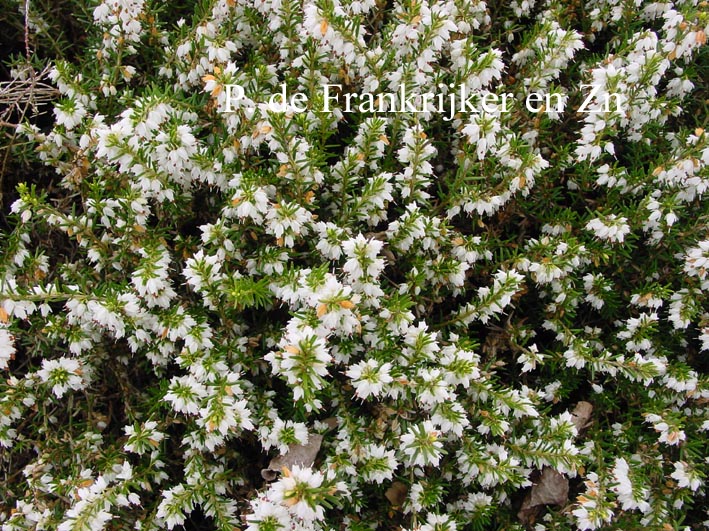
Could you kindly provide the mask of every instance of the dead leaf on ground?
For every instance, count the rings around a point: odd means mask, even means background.
[[[572,421],[579,433],[590,425],[593,407],[589,402],[583,401],[579,401],[572,412]]]
[[[405,501],[407,496],[407,486],[403,483],[395,480],[385,493],[386,497],[394,507],[401,507]]]
[[[532,488],[525,498],[517,515],[521,522],[527,525],[533,524],[541,506],[548,505],[564,505],[568,502],[569,484],[567,478],[552,468],[545,467],[542,472],[541,476]]]
[[[290,469],[295,465],[306,467],[312,466],[319,451],[323,440],[323,436],[319,434],[310,434],[307,445],[298,445],[294,444],[290,445],[286,454],[277,456],[271,460],[267,468],[261,470],[262,477],[267,481],[274,481],[278,476],[283,467]]]
[[[327,425],[330,430],[337,428],[338,424],[337,418],[333,417],[329,417],[329,418],[323,420],[322,422],[326,425]]]

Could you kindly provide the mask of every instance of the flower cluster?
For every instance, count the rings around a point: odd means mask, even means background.
[[[29,2],[9,18],[8,31],[28,25],[27,54],[6,60],[15,82],[46,71],[49,102],[2,114],[2,158],[0,252],[0,530],[208,529],[256,531],[534,529],[699,529],[707,524],[709,291],[709,135],[706,131],[707,1],[533,0],[213,0],[165,3],[136,0],[69,0],[57,3]],[[76,41],[65,47],[59,22],[72,21]],[[371,108],[349,104],[371,95]]]

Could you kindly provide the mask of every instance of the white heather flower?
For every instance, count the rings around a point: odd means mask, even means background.
[[[608,501],[604,499],[604,492],[600,490],[598,477],[596,473],[590,472],[585,482],[586,491],[577,497],[578,506],[572,513],[576,519],[578,529],[582,531],[589,530],[595,530],[612,521],[614,514],[612,510],[612,506]]]
[[[658,309],[662,306],[664,301],[660,298],[655,296],[652,292],[647,292],[643,293],[634,293],[631,298],[630,303],[633,305],[640,307],[645,307],[653,309]]]
[[[269,198],[267,190],[263,187],[259,187],[246,183],[242,183],[240,177],[235,177],[228,185],[236,187],[231,200],[230,206],[224,212],[225,216],[235,216],[242,220],[249,218],[257,224],[261,224],[263,220],[263,216],[269,212]]]
[[[586,365],[586,360],[583,355],[582,350],[588,345],[584,342],[580,345],[572,344],[564,353],[563,355],[566,361],[566,367],[573,367],[577,369],[581,369]]]
[[[356,313],[356,306],[361,300],[360,295],[352,293],[352,287],[341,284],[333,274],[327,273],[323,284],[317,287],[309,298],[309,305],[316,307],[316,313],[322,325],[327,331],[340,336],[350,336],[359,328],[360,323]]]
[[[347,41],[325,17],[314,3],[306,3],[303,7],[303,31],[317,41],[319,46],[326,54],[341,57],[344,62],[354,68],[363,66],[366,59],[364,55],[356,52],[355,43],[359,49],[366,48],[363,37],[365,30],[360,26],[351,28],[352,34],[357,36],[355,42]],[[344,12],[340,11],[343,17]]]
[[[706,326],[701,329],[701,333],[699,337],[701,344],[700,350],[705,352],[709,350],[709,326]]]
[[[125,323],[120,315],[112,311],[104,304],[97,300],[91,300],[87,303],[88,311],[89,309],[93,321],[100,326],[110,330],[116,338],[122,338],[125,334]]]
[[[617,333],[618,338],[625,341],[627,350],[633,352],[638,352],[642,350],[650,350],[653,348],[650,339],[641,336],[648,331],[651,331],[654,324],[659,321],[659,316],[654,312],[649,313],[643,313],[637,318],[629,318],[625,324],[625,329]]]
[[[522,353],[518,358],[516,362],[523,365],[521,370],[523,373],[531,371],[536,369],[538,363],[542,362],[546,356],[538,352],[538,348],[536,344],[532,344],[526,349]]]
[[[617,242],[622,243],[626,235],[630,233],[630,227],[627,223],[627,218],[623,217],[619,218],[612,214],[602,219],[600,218],[595,218],[589,221],[585,228],[590,231],[593,231],[597,238],[611,242]]]
[[[605,302],[601,295],[605,292],[611,291],[611,286],[607,283],[602,275],[596,275],[589,273],[583,277],[584,285],[584,289],[586,292],[585,300],[593,307],[599,311],[604,306]]]
[[[159,306],[166,309],[170,304],[170,301],[177,295],[170,284],[168,277],[168,269],[170,262],[170,256],[167,250],[163,246],[155,249],[140,249],[139,252],[143,257],[139,268],[134,271],[131,281],[139,295],[145,300],[148,307]]]
[[[613,469],[613,473],[615,480],[615,484],[610,489],[615,492],[624,511],[637,509],[644,513],[648,512],[651,507],[647,500],[649,495],[647,488],[643,488],[636,491],[629,476],[630,472],[630,468],[628,462],[623,458],[617,458]]]
[[[678,481],[678,486],[681,488],[688,488],[693,491],[697,491],[702,484],[702,480],[694,468],[689,466],[685,461],[679,461],[674,463],[675,470],[671,475],[672,478]]]
[[[404,510],[405,514],[413,512],[417,513],[422,511],[423,507],[423,503],[424,487],[420,482],[417,482],[411,486],[409,492],[408,497],[405,503]]]
[[[682,393],[689,391],[693,391],[697,388],[698,382],[698,376],[696,372],[692,370],[690,370],[685,374],[680,373],[675,375],[671,374],[667,374],[663,377],[662,382],[666,387],[675,391]]]
[[[437,334],[434,332],[428,332],[428,325],[424,322],[420,322],[417,326],[410,325],[407,330],[404,339],[405,346],[402,350],[402,361],[404,365],[408,365],[414,360],[432,360],[435,354],[440,351],[440,347],[437,341]]]
[[[653,424],[653,428],[660,433],[659,442],[663,442],[669,445],[679,445],[682,441],[686,440],[686,435],[684,431],[673,425],[668,422],[659,415],[655,414],[645,414],[645,421]]]
[[[14,201],[11,205],[10,210],[12,213],[19,214],[21,219],[22,223],[27,223],[31,219],[32,215],[32,209],[31,205],[26,202],[21,198]]]
[[[391,364],[389,363],[379,364],[375,359],[370,359],[351,366],[346,375],[353,380],[356,396],[361,399],[365,399],[370,396],[378,397],[382,392],[384,385],[391,383],[394,379],[390,376]]]
[[[43,360],[41,369],[36,373],[44,383],[52,384],[52,392],[60,399],[68,389],[79,390],[83,388],[85,384],[83,379],[81,366],[78,360],[64,357],[52,360]]]
[[[190,130],[190,126],[186,124],[182,124],[165,131],[161,131],[154,139],[158,144],[153,151],[155,162],[165,171],[169,174],[173,181],[179,184],[185,185],[189,183],[190,179],[186,170],[190,167],[190,159],[196,152],[197,141]]]
[[[347,236],[345,231],[333,223],[329,222],[318,222],[312,225],[314,229],[319,235],[319,240],[316,247],[325,257],[331,260],[338,260],[342,255],[342,242]]]
[[[454,396],[451,400],[437,404],[434,409],[431,418],[432,423],[440,428],[440,430],[443,434],[452,433],[458,437],[462,437],[464,429],[470,425],[467,412],[459,402],[455,401]]]
[[[153,450],[158,447],[160,442],[164,439],[165,435],[161,432],[157,430],[157,422],[153,421],[147,421],[141,426],[135,426],[131,425],[123,427],[128,440],[123,447],[126,451],[136,453],[140,455]]]
[[[588,530],[593,530],[598,529],[603,523],[605,519],[609,521],[613,518],[610,514],[605,518],[601,515],[594,514],[596,507],[594,501],[588,501],[572,511],[573,516],[576,518],[578,529],[583,531]]]
[[[547,385],[544,389],[542,395],[543,399],[548,402],[556,402],[559,398],[558,394],[562,386],[561,382],[557,380]]]
[[[304,446],[308,444],[309,439],[309,435],[307,427],[304,423],[298,422],[294,422],[290,420],[284,421],[280,419],[276,419],[271,429],[269,430],[267,439],[264,442],[264,448],[268,449],[272,447],[276,447],[281,455],[285,455],[289,449],[289,445],[299,445]]]
[[[266,215],[266,228],[269,233],[276,237],[278,244],[287,247],[293,247],[295,243],[294,237],[305,236],[308,234],[309,230],[306,224],[312,220],[312,214],[296,203],[290,203],[282,202],[273,206]]]
[[[106,524],[114,517],[109,511],[110,505],[101,498],[104,498],[103,493],[109,485],[105,477],[99,476],[95,481],[91,482],[90,486],[77,489],[76,494],[78,500],[66,513],[66,518],[57,528],[58,531],[69,531],[77,528],[76,523],[80,522],[84,525],[83,529],[102,530],[106,527]]]
[[[705,240],[698,243],[698,246],[686,250],[684,270],[689,276],[697,276],[703,281],[707,276],[707,270],[709,270],[709,240]]]
[[[549,262],[540,263],[536,262],[531,262],[526,268],[519,267],[522,269],[532,273],[532,277],[537,284],[548,284],[560,278],[564,275],[564,271],[553,263]]]
[[[468,143],[476,145],[476,155],[480,160],[484,159],[487,153],[496,150],[498,143],[498,135],[501,129],[499,113],[480,112],[471,115],[470,122],[464,127],[462,132],[467,136]],[[483,94],[487,94],[486,90]]]
[[[365,277],[376,278],[383,269],[385,264],[383,259],[377,257],[382,248],[384,243],[376,239],[368,240],[361,234],[356,237],[347,240],[342,243],[342,247],[348,259],[343,267],[343,271],[349,275],[354,280],[359,280]]]
[[[182,274],[187,279],[187,284],[191,285],[198,292],[207,286],[216,285],[224,276],[220,274],[221,262],[219,255],[209,255],[205,256],[203,248],[193,255],[194,256],[186,260]]]
[[[447,383],[453,387],[461,385],[465,388],[469,388],[471,380],[478,380],[481,374],[478,365],[480,360],[479,356],[472,351],[462,349],[454,345],[447,345],[441,349],[438,360],[441,366],[445,367],[444,377]],[[456,337],[450,340],[457,340],[457,335]]]
[[[456,531],[457,527],[456,522],[447,515],[440,515],[429,513],[427,516],[427,520],[425,524],[420,527],[420,531]]]
[[[295,464],[290,470],[286,469],[283,476],[269,489],[270,496],[273,501],[287,507],[289,513],[303,520],[311,522],[324,519],[324,508],[318,503],[316,491],[322,484],[324,480],[323,474],[308,467],[302,467]]]
[[[184,509],[193,507],[190,494],[186,492],[185,486],[180,484],[162,492],[162,499],[158,507],[157,517],[165,522],[166,527],[171,530],[177,525],[182,525],[185,521]],[[183,498],[190,500],[184,505]]]
[[[73,129],[80,124],[83,119],[86,115],[86,110],[80,101],[68,99],[56,104],[54,108],[54,113],[57,120],[57,124],[64,125],[67,130]]]
[[[364,457],[362,465],[362,474],[365,481],[374,482],[380,484],[384,481],[392,479],[394,470],[398,467],[398,463],[395,458],[395,450],[387,450],[385,446],[373,444],[367,446],[364,452]]]
[[[201,406],[202,399],[207,396],[207,391],[206,387],[191,375],[184,375],[186,376],[173,377],[171,381],[167,392],[163,399],[170,402],[174,410],[181,413],[196,415],[198,413]]]
[[[386,232],[387,240],[392,247],[402,251],[406,251],[410,249],[414,242],[423,240],[426,236],[426,220],[415,203],[412,203],[407,206],[406,212],[396,220],[390,223]]]
[[[442,448],[442,442],[439,441],[439,432],[434,427],[432,421],[424,421],[423,423],[412,426],[400,439],[403,452],[408,461],[409,465],[418,466],[438,466],[441,457],[443,453]]]
[[[286,377],[288,384],[293,387],[294,398],[297,402],[306,397],[306,408],[311,408],[320,402],[309,397],[313,390],[321,389],[325,382],[324,378],[328,373],[328,365],[332,360],[325,338],[319,337],[314,329],[308,326],[303,326],[302,328],[290,327],[279,343],[279,350],[271,352],[263,358],[270,362],[274,373]]]
[[[238,429],[247,430],[253,430],[254,426],[251,420],[251,414],[247,407],[247,402],[245,399],[237,400],[232,395],[219,395],[208,398],[206,406],[199,410],[199,416],[198,423],[209,433],[214,433],[226,436],[230,431],[234,431]]]
[[[248,525],[245,531],[263,531],[284,529],[288,529],[291,525],[291,519],[287,509],[283,505],[275,503],[267,499],[259,498],[251,502],[252,513],[247,516]]]
[[[425,406],[431,407],[442,402],[447,401],[452,397],[448,386],[442,375],[441,370],[437,368],[424,368],[418,372],[415,379],[414,390],[420,403]]]
[[[9,361],[13,360],[16,350],[14,344],[14,339],[13,337],[4,325],[0,324],[0,370],[7,369]]]
[[[140,20],[145,0],[104,0],[93,10],[93,17],[96,24],[105,27],[103,42],[104,48],[111,50],[124,41],[133,42],[138,42],[143,31]],[[134,51],[133,47],[128,47],[129,51]]]
[[[684,288],[672,295],[669,310],[668,319],[673,325],[674,329],[686,329],[691,323],[690,315],[691,315],[692,306],[695,305],[693,295],[696,293]]]
[[[478,300],[476,304],[467,304],[460,312],[461,322],[467,324],[478,318],[484,325],[495,315],[503,312],[506,306],[512,304],[512,297],[520,290],[523,283],[524,277],[514,269],[506,271],[502,270],[497,271],[493,276],[494,281],[492,286],[483,286],[478,289]]]

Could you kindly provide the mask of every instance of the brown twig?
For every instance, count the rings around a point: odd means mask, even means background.
[[[30,56],[29,38],[29,10],[30,2],[29,0],[25,0],[24,26],[24,34],[25,46],[26,58],[29,65],[31,54]]]
[[[19,132],[19,126],[24,120],[30,109],[37,115],[39,104],[47,103],[53,100],[59,95],[59,91],[51,85],[42,81],[48,75],[49,66],[38,73],[28,62],[25,68],[24,75],[6,82],[0,82],[0,108],[4,108],[0,112],[0,127],[12,129],[9,139],[0,149],[5,151],[0,162],[0,204],[2,200],[2,183],[12,148]]]

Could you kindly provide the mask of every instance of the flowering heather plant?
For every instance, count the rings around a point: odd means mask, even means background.
[[[707,131],[709,6],[706,1],[563,0],[214,0],[162,2],[151,0],[71,0],[59,3],[7,0],[0,18],[4,34],[18,38],[13,55],[5,58],[8,111],[2,113],[2,221],[0,245],[0,523],[1,530],[208,529],[257,531],[364,530],[697,530],[709,527],[706,480],[709,469],[709,135]]]

